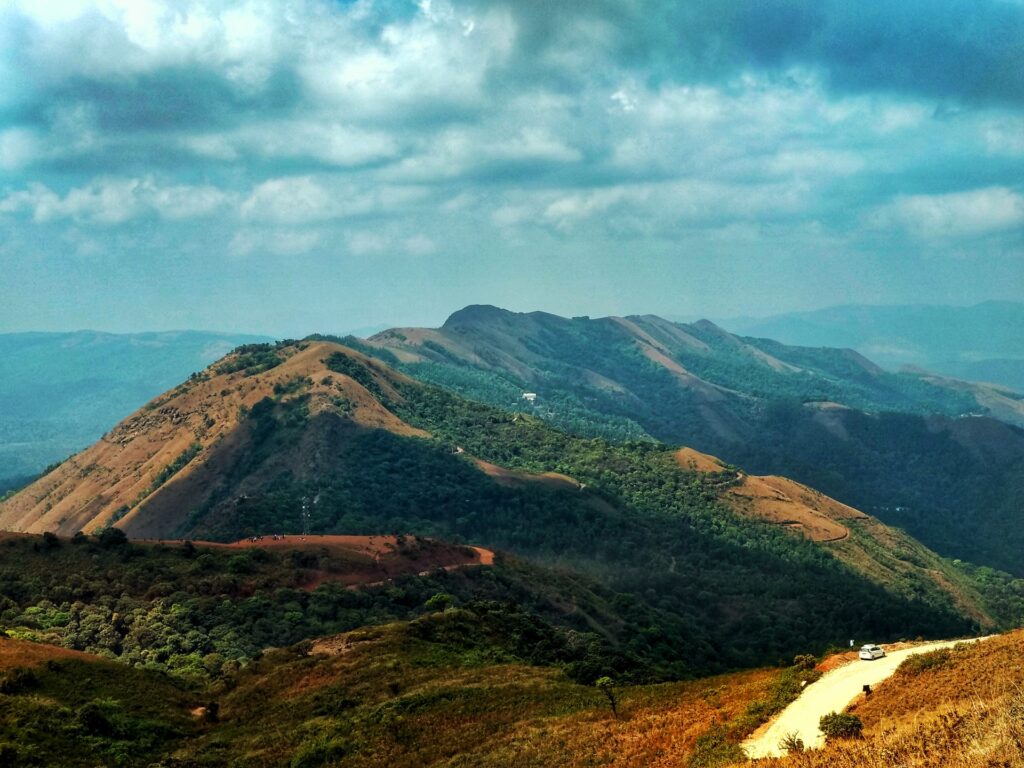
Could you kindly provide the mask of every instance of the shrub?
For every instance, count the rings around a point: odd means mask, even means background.
[[[779,743],[778,747],[790,754],[800,753],[804,751],[805,747],[804,743],[796,732],[790,732],[785,735]]]
[[[76,712],[75,719],[79,726],[89,734],[100,736],[112,736],[116,729],[102,706],[95,702],[88,702],[80,707]]]
[[[32,687],[37,683],[37,677],[34,671],[28,668],[16,668],[7,670],[0,678],[0,693],[9,695],[23,692]]]
[[[348,742],[340,738],[328,739],[324,737],[305,743],[294,756],[290,764],[291,768],[319,768],[323,766],[332,765],[352,752],[352,747]]]
[[[793,661],[793,666],[802,670],[810,670],[815,668],[817,664],[817,660],[816,657],[810,654],[802,654],[796,656]]]
[[[109,527],[102,530],[98,537],[99,545],[105,548],[111,548],[127,544],[127,535],[119,528]]]
[[[903,674],[918,675],[930,669],[947,666],[952,662],[953,654],[949,649],[939,649],[930,652],[912,655],[902,662],[898,671]]]
[[[444,611],[453,605],[454,599],[451,595],[443,592],[440,592],[435,594],[426,601],[425,608],[431,611]]]
[[[858,716],[846,713],[839,713],[833,712],[821,717],[819,727],[827,740],[846,738],[859,738],[862,732],[863,724]]]

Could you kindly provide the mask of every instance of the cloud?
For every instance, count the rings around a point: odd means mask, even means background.
[[[356,217],[394,215],[423,199],[427,191],[413,187],[386,184],[367,186],[354,184],[342,178],[327,176],[319,178],[309,175],[269,179],[257,185],[240,206],[241,217],[246,220],[287,224],[340,220]]]
[[[1021,3],[1004,0],[883,0],[867,5],[830,0],[541,2],[537,0],[289,0],[59,0],[0,0],[0,208],[5,252],[98,250],[111,259],[194,260],[197,269],[253,254],[355,265],[383,254],[412,264],[423,255],[455,284],[487,287],[508,264],[557,255],[599,265],[587,274],[612,274],[623,259],[654,253],[751,255],[744,269],[769,271],[793,250],[840,259],[909,258],[926,242],[930,253],[970,252],[978,261],[1020,251],[1019,208],[1024,173]],[[231,278],[248,285],[264,278],[255,271]],[[398,286],[412,277],[388,275]]]
[[[845,0],[719,0],[715,2],[678,2],[674,0],[599,0],[589,3],[539,3],[534,0],[507,0],[504,4],[515,21],[517,32],[511,63],[536,76],[580,78],[591,68],[613,60],[623,68],[647,73],[650,80],[720,84],[748,71],[772,71],[784,76],[793,67],[820,71],[831,87],[843,92],[893,92],[976,103],[1024,103],[1024,76],[1018,63],[1024,58],[1024,4],[1002,0],[881,0],[866,5]],[[479,2],[478,7],[496,7],[494,2]]]
[[[41,183],[30,184],[26,189],[8,194],[0,200],[0,213],[29,213],[33,221],[40,223],[68,220],[78,223],[113,226],[144,215],[154,214],[169,221],[209,216],[229,203],[229,196],[220,190],[211,186],[159,185],[151,178],[135,179],[103,178],[85,186],[72,188],[63,197]]]
[[[382,233],[370,231],[349,231],[345,237],[348,249],[353,255],[361,256],[383,254],[393,245],[390,237]]]
[[[304,229],[274,228],[254,228],[240,230],[234,234],[228,245],[228,255],[235,258],[243,258],[253,254],[268,253],[273,255],[291,257],[305,254],[313,250],[321,243],[322,235],[319,231]]]
[[[883,224],[891,222],[902,226],[918,237],[933,240],[954,237],[976,237],[1002,232],[1024,229],[1024,196],[1004,187],[987,188],[939,195],[917,195],[898,198],[880,212],[879,222]]]
[[[30,163],[40,152],[39,142],[33,131],[17,127],[0,132],[0,169],[10,171],[18,170]]]

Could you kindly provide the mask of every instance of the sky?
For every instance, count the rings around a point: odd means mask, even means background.
[[[437,325],[451,312],[472,302],[571,315],[654,313],[678,316],[754,316],[840,304],[952,303],[1024,299],[1024,0],[465,0],[258,0],[231,2],[212,0],[0,0],[0,331],[93,329],[123,331],[199,328],[293,336],[381,325]]]

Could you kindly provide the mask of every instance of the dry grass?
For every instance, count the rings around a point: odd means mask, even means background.
[[[933,655],[929,664],[906,664],[889,680],[879,686],[871,697],[861,699],[849,708],[863,720],[865,728],[863,739],[832,744],[821,750],[755,762],[761,768],[1015,768],[1024,765],[1024,639],[1024,631],[1017,631],[943,655]]]
[[[71,658],[86,661],[96,660],[95,656],[51,645],[31,642],[24,640],[0,636],[0,671],[9,669],[40,666],[49,660]]]
[[[52,531],[68,536],[79,530],[93,531],[117,519],[128,508],[132,508],[117,524],[135,538],[167,538],[184,523],[188,510],[199,507],[224,470],[220,463],[249,447],[250,439],[241,410],[275,394],[275,388],[299,381],[309,381],[302,389],[311,414],[335,410],[338,397],[348,402],[347,420],[364,427],[384,429],[400,435],[426,437],[428,433],[408,425],[385,408],[362,384],[327,367],[326,359],[339,352],[367,365],[378,387],[393,399],[401,400],[393,384],[405,378],[394,372],[386,372],[359,353],[331,343],[319,342],[278,350],[285,359],[274,368],[251,376],[242,371],[222,372],[218,362],[197,379],[188,381],[150,402],[115,427],[104,438],[27,487],[0,507],[0,528],[38,533]],[[154,478],[194,443],[200,443],[202,451],[164,484],[152,489]]]

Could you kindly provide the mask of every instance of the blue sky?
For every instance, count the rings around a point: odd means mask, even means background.
[[[1024,3],[1019,0],[781,0],[693,2],[660,0],[320,1],[0,0],[0,331],[90,328],[119,331],[192,327],[292,335],[382,324],[437,324],[452,310],[473,302],[575,314],[757,315],[844,303],[968,303],[989,299],[1024,300]]]

